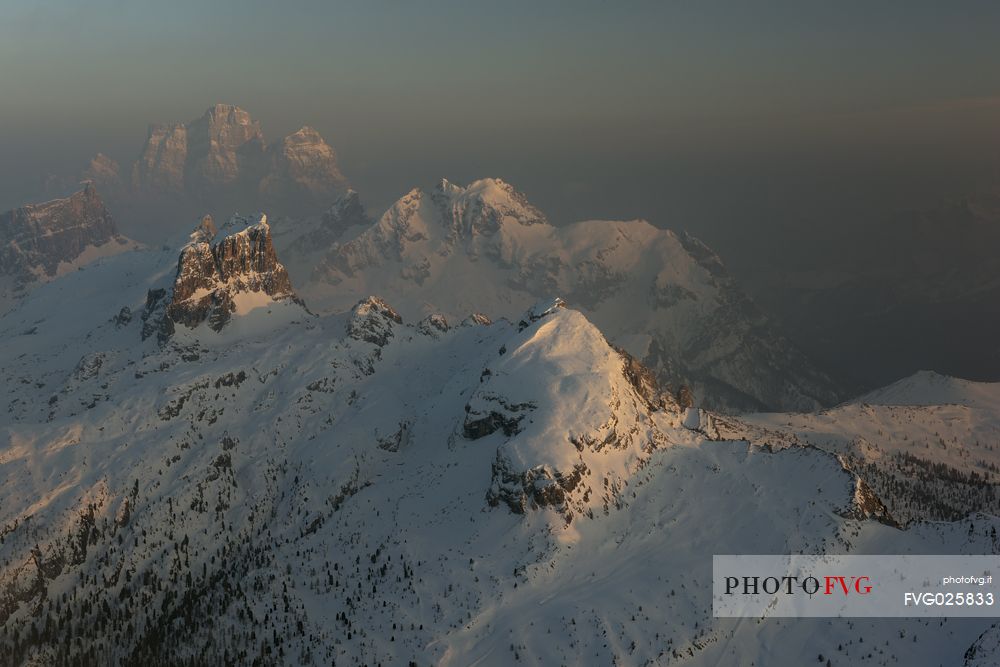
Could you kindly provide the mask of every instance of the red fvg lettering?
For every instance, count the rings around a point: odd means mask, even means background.
[[[822,587],[824,595],[832,595],[840,593],[844,595],[867,595],[872,591],[873,587],[869,576],[839,576],[829,575],[823,577],[823,585],[814,575],[803,578],[796,576],[742,576],[725,576],[725,594],[730,595],[793,594],[801,592],[811,596],[819,593]]]
[[[844,576],[824,576],[824,595],[831,595],[837,592],[842,592],[845,596],[851,594],[852,590],[855,594],[865,595],[871,592],[872,586],[868,584],[870,580],[868,576],[851,576],[849,579]]]

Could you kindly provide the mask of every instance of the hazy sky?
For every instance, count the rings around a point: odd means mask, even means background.
[[[644,216],[663,226],[690,227],[712,239],[759,224],[824,224],[838,217],[950,195],[992,176],[1000,142],[1000,2],[585,2],[474,2],[186,2],[0,0],[0,208],[22,203],[48,172],[75,172],[99,149],[128,165],[137,155],[150,122],[192,120],[215,101],[239,104],[262,121],[266,136],[274,139],[306,123],[317,127],[340,154],[344,170],[374,209],[384,206],[412,186],[496,174],[516,184],[555,219]]]

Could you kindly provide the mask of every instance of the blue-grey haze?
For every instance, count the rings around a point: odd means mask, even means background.
[[[690,229],[708,241],[771,302],[785,298],[766,291],[759,271],[794,232],[800,245],[787,248],[817,262],[829,228],[865,230],[904,209],[934,207],[1000,184],[1000,3],[976,0],[879,2],[869,0],[732,2],[667,0],[657,2],[580,0],[264,2],[257,1],[0,0],[0,210],[39,198],[46,174],[75,174],[97,150],[108,153],[127,168],[138,152],[150,122],[192,120],[213,102],[237,103],[261,120],[267,137],[280,137],[306,123],[315,127],[338,149],[344,171],[376,214],[411,187],[446,177],[459,183],[490,174],[513,182],[556,222],[598,217],[645,217],[657,225]]]
[[[687,226],[745,224],[754,207],[812,186],[820,198],[928,194],[912,178],[942,194],[981,172],[995,155],[1000,125],[1000,4],[987,2],[555,2],[254,2],[3,0],[0,5],[0,172],[4,177],[2,204],[17,203],[41,173],[74,167],[100,149],[126,163],[134,158],[149,122],[188,120],[216,101],[238,103],[263,121],[266,134],[276,137],[306,123],[316,126],[341,152],[345,169],[378,207],[411,186],[445,175],[457,180],[495,173],[523,186],[558,217],[613,215],[681,218]],[[744,212],[736,217],[719,201],[729,198]],[[793,176],[790,187],[771,185]]]

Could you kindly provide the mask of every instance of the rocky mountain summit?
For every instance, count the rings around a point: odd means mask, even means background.
[[[429,192],[416,188],[401,198],[376,221],[365,226],[353,197],[332,208],[326,224],[297,236],[285,234],[279,242],[291,272],[308,302],[323,311],[344,311],[358,295],[376,293],[401,305],[403,317],[415,320],[434,312],[456,321],[471,311],[482,311],[493,317],[517,317],[521,303],[558,293],[593,320],[614,343],[653,369],[659,382],[676,390],[682,385],[692,386],[700,403],[732,410],[786,409],[807,410],[834,403],[840,398],[836,384],[789,342],[732,279],[718,256],[693,236],[657,228],[644,221],[587,221],[556,227],[514,187],[498,179],[482,179],[465,187],[443,180]]]
[[[653,383],[639,381],[651,375],[626,354],[610,347],[602,334],[577,311],[567,310],[561,299],[541,301],[526,312],[517,325],[517,333],[529,333],[514,346],[508,346],[494,363],[483,370],[479,385],[467,402],[462,434],[474,441],[501,431],[507,440],[497,450],[491,469],[491,485],[486,498],[491,506],[503,504],[516,513],[547,507],[556,510],[568,524],[578,515],[606,509],[617,500],[613,489],[619,489],[642,467],[654,450],[667,444],[666,425],[679,426],[680,406]],[[527,369],[546,377],[578,378],[586,381],[555,384],[524,382]]]
[[[182,248],[171,288],[157,288],[149,291],[143,313],[143,339],[154,334],[164,341],[173,334],[175,323],[193,329],[206,322],[214,331],[220,331],[235,314],[246,314],[255,309],[286,301],[302,305],[293,289],[287,272],[278,259],[273,246],[270,229],[264,214],[253,217],[233,216],[219,232],[210,216],[205,217],[191,235],[191,241]]]
[[[347,182],[338,165],[335,152],[315,129],[305,125],[297,131],[283,138],[280,143],[270,147],[268,169],[259,184],[260,193],[268,200],[283,201],[298,197],[305,197],[309,200],[327,205],[336,193],[343,191]]]
[[[143,191],[188,193],[203,196],[236,184],[241,180],[258,179],[265,151],[265,143],[259,122],[252,120],[247,112],[235,106],[218,104],[206,110],[203,116],[187,124],[177,123],[151,125],[145,145],[132,169],[131,180],[133,188]]]
[[[312,213],[328,205],[347,189],[347,182],[338,165],[336,153],[315,129],[307,126],[272,144],[267,144],[260,124],[246,111],[234,105],[216,104],[206,110],[201,117],[187,123],[152,124],[144,145],[128,175],[122,174],[114,161],[101,154],[94,158],[82,176],[91,180],[128,210],[144,210],[170,204],[172,210],[191,212],[183,204],[216,208],[237,203],[260,208],[277,209],[287,214]]]
[[[83,189],[68,197],[39,204],[32,204],[0,214],[0,275],[14,280],[14,289],[22,289],[32,282],[50,280],[84,262],[131,248],[135,245],[120,234],[115,223],[93,185],[88,183]]]

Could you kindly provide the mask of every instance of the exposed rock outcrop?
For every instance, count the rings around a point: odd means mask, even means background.
[[[497,179],[484,179],[466,188],[442,179],[430,198],[440,210],[443,217],[451,222],[451,232],[454,237],[468,239],[478,235],[492,235],[499,231],[506,219],[512,219],[525,226],[548,223],[544,214],[528,202],[527,198],[509,184]]]
[[[111,254],[131,247],[131,243],[119,233],[112,218],[93,185],[88,182],[82,190],[66,198],[26,206],[0,214],[0,275],[12,276],[21,286],[36,280],[53,278],[66,268],[83,259],[85,254],[97,256]]]
[[[650,410],[668,409],[678,413],[681,408],[689,407],[693,404],[681,405],[678,399],[661,389],[654,373],[622,348],[614,347],[623,360],[623,374],[639,396],[644,400]]]
[[[394,325],[402,324],[402,318],[385,301],[375,296],[370,296],[361,301],[352,309],[351,316],[347,324],[347,334],[353,339],[368,342],[378,346],[385,346],[394,335]]]
[[[466,317],[461,324],[463,326],[488,326],[492,324],[492,319],[483,313],[475,312]]]
[[[844,514],[861,520],[872,519],[893,527],[902,528],[881,499],[859,475],[855,480],[855,490],[852,507]],[[851,470],[845,466],[845,470]]]
[[[514,436],[522,430],[521,423],[529,413],[538,407],[534,402],[515,403],[507,400],[504,396],[490,392],[479,392],[476,396],[476,404],[474,408],[471,403],[466,406],[466,417],[463,427],[463,434],[467,439],[474,440],[490,435],[495,432],[501,431],[507,436]]]
[[[287,272],[275,253],[266,216],[262,215],[255,218],[234,217],[217,233],[211,217],[206,216],[191,235],[191,240],[181,251],[176,275],[170,293],[163,289],[150,290],[143,316],[143,339],[155,333],[162,341],[173,333],[175,323],[192,329],[205,322],[216,331],[220,331],[233,316],[273,302],[288,300],[301,304],[293,289]]]
[[[436,313],[427,316],[417,325],[420,332],[435,338],[448,331],[450,327],[444,315]]]
[[[568,495],[575,491],[588,469],[582,462],[565,473],[546,465],[540,465],[521,472],[515,472],[517,467],[498,450],[498,456],[492,465],[493,486],[488,496],[488,501],[493,507],[503,503],[515,514],[524,514],[528,509],[549,507],[558,510],[565,510]]]

